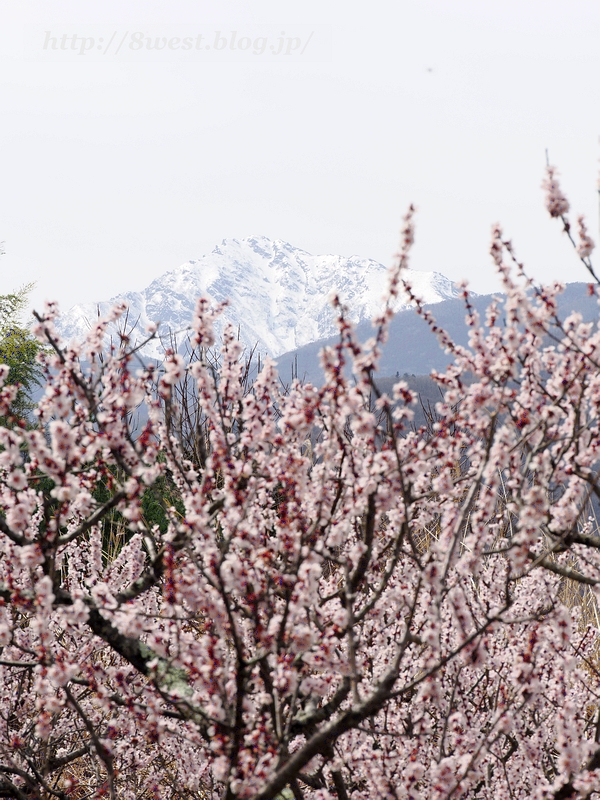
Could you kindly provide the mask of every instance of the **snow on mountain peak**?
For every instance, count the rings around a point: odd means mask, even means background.
[[[257,344],[260,351],[275,357],[313,341],[332,335],[335,331],[334,315],[329,299],[334,290],[349,308],[350,319],[355,322],[371,318],[380,310],[388,279],[388,268],[373,260],[335,255],[312,255],[279,239],[273,240],[263,236],[250,236],[244,239],[225,239],[209,253],[167,272],[141,291],[124,293],[106,302],[77,305],[61,317],[60,330],[65,339],[80,338],[99,311],[103,316],[116,301],[125,301],[129,306],[129,321],[137,321],[141,335],[147,323],[161,321],[160,333],[182,332],[189,326],[197,297],[205,295],[217,302],[228,299],[231,303],[224,316],[240,331],[240,338],[249,348]],[[435,303],[458,295],[451,281],[438,273],[407,270],[406,275],[417,295],[426,303]],[[152,342],[145,351],[148,356],[159,357],[162,349],[158,342]],[[405,307],[408,301],[404,298],[399,300],[397,308]]]

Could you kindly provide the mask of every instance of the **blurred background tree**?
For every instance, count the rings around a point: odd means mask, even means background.
[[[40,381],[41,369],[37,361],[37,356],[41,348],[24,323],[23,314],[26,309],[29,295],[35,284],[31,283],[25,285],[12,294],[0,295],[0,362],[10,367],[8,383],[20,386],[12,408],[14,415],[21,418],[26,418],[33,405],[31,397],[33,391]],[[4,252],[2,244],[0,244],[0,256]]]

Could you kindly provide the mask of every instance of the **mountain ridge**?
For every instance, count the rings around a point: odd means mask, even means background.
[[[59,330],[65,340],[83,337],[90,323],[99,314],[104,315],[116,301],[125,301],[129,307],[129,319],[137,323],[140,339],[148,323],[161,321],[161,334],[178,333],[189,327],[197,297],[207,295],[214,303],[230,299],[230,305],[223,316],[239,330],[241,339],[248,348],[257,345],[262,353],[275,357],[331,335],[335,332],[335,318],[329,299],[334,291],[348,307],[350,320],[356,324],[371,319],[383,306],[382,299],[388,285],[388,268],[374,260],[330,254],[313,255],[280,239],[271,240],[263,236],[251,236],[244,239],[225,239],[209,253],[166,272],[142,290],[124,292],[107,301],[75,305],[60,318]],[[435,303],[457,296],[458,292],[452,281],[438,272],[406,271],[416,294],[426,303]],[[158,341],[144,349],[147,356],[159,358],[163,348]],[[395,310],[408,306],[408,298],[400,296]]]
[[[400,310],[391,320],[388,330],[388,338],[378,365],[378,377],[424,376],[433,369],[443,371],[452,361],[452,355],[444,351],[423,318],[409,308]],[[319,386],[323,378],[319,355],[322,348],[336,343],[337,338],[333,336],[314,341],[280,356],[277,360],[278,372],[287,383],[293,375]],[[574,311],[581,314],[583,321],[598,324],[600,317],[599,301],[595,295],[590,295],[588,283],[574,282],[565,284],[564,291],[557,296],[558,318],[563,319]],[[468,348],[470,329],[465,320],[466,310],[464,301],[460,298],[451,298],[440,302],[429,308],[439,326],[447,332],[455,343]],[[501,291],[487,295],[470,294],[469,303],[479,314],[483,322],[488,307],[494,298],[503,298]],[[358,341],[365,342],[373,334],[372,326],[365,320],[357,324],[355,332]],[[556,328],[555,333],[558,338],[562,338],[560,331]]]

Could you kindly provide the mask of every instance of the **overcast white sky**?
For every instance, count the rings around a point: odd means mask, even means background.
[[[165,271],[211,250],[222,238],[259,234],[286,240],[313,253],[356,254],[389,263],[396,244],[401,217],[410,201],[418,206],[414,269],[439,271],[453,279],[468,278],[476,292],[494,291],[496,284],[488,254],[490,225],[498,220],[537,279],[587,280],[556,225],[546,217],[540,185],[547,147],[575,211],[586,213],[594,238],[598,238],[598,135],[600,131],[600,4],[584,0],[502,0],[373,0],[359,3],[339,0],[276,1],[132,0],[30,0],[20,3],[0,1],[0,86],[2,177],[0,232],[7,253],[0,261],[0,293],[36,280],[34,299],[57,298],[63,306],[108,298],[123,290],[141,288]],[[216,31],[254,42],[263,35],[269,37],[264,53],[214,48]],[[135,49],[138,35],[176,42],[162,53]],[[281,30],[307,48],[275,56]],[[181,50],[184,36],[214,44],[211,53]],[[73,36],[95,42],[83,56],[71,50]],[[68,51],[59,50],[64,34]]]

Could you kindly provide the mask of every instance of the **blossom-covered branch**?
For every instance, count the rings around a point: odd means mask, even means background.
[[[106,326],[125,312],[122,307],[96,323],[84,342],[64,344],[55,333],[56,306],[39,315],[37,334],[46,344],[45,389],[34,426],[10,419],[12,387],[0,389],[0,497],[0,796],[20,798],[88,797],[348,800],[352,798],[592,798],[600,783],[599,645],[597,640],[600,539],[595,515],[600,495],[600,331],[575,313],[560,321],[556,302],[561,286],[534,288],[498,226],[493,229],[491,253],[505,292],[481,321],[464,288],[468,347],[455,344],[408,286],[405,271],[414,237],[412,208],[405,220],[400,254],[390,273],[389,294],[370,341],[361,345],[338,299],[339,343],[322,351],[324,383],[283,386],[271,360],[254,374],[233,331],[228,328],[217,352],[213,324],[221,309],[199,299],[187,354],[170,348],[161,367],[144,364],[126,334],[107,352],[103,344]],[[413,425],[414,393],[400,380],[388,396],[377,386],[377,367],[387,336],[391,305],[402,285],[453,362],[434,377],[442,392],[429,427]],[[569,211],[551,173],[549,210],[562,217]],[[590,259],[583,230],[580,257]]]

